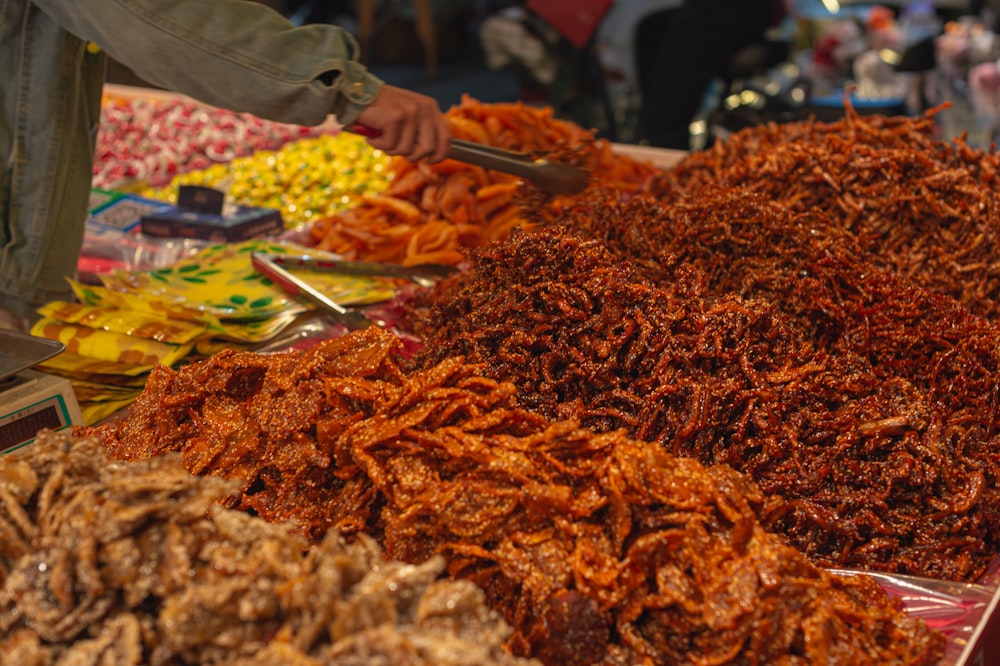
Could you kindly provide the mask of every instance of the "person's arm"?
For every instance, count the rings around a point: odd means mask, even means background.
[[[384,133],[370,143],[393,154],[401,154],[413,160],[429,155],[432,160],[444,157],[443,136],[451,137],[434,101],[422,95],[387,86],[358,61],[359,49],[353,37],[338,26],[319,24],[296,27],[277,12],[261,4],[240,0],[34,0],[35,4],[70,33],[93,42],[148,82],[216,106],[253,114],[270,120],[307,125],[321,124],[331,112],[345,126],[360,119]]]

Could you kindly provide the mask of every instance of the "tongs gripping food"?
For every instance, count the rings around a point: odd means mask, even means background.
[[[447,156],[451,159],[517,176],[531,183],[540,190],[554,194],[575,194],[584,190],[589,181],[588,173],[583,169],[574,165],[551,161],[524,153],[459,139],[452,139]],[[355,123],[344,128],[348,131],[367,137],[376,137],[380,135],[379,130]]]
[[[539,189],[552,194],[577,194],[585,188],[589,180],[587,173],[582,169],[573,165],[536,158],[524,153],[501,149],[491,146],[458,139],[452,139],[448,154],[450,158],[524,178]]]

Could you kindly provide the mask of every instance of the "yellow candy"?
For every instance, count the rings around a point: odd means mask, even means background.
[[[180,174],[165,188],[148,190],[144,195],[168,201],[176,201],[177,190],[180,185],[199,185],[213,187],[226,191],[231,200],[240,204],[272,207],[281,211],[287,227],[295,227],[315,219],[342,211],[360,198],[384,191],[392,178],[387,169],[389,157],[379,150],[371,148],[362,137],[345,133],[332,136],[309,138],[290,143],[277,151],[262,151],[250,156],[237,158],[228,164],[215,164],[204,170]]]

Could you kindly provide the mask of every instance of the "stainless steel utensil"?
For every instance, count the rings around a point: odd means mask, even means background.
[[[337,322],[342,324],[350,330],[359,330],[369,327],[374,323],[358,311],[352,310],[339,304],[315,288],[288,271],[273,260],[274,256],[258,252],[252,252],[250,257],[254,268],[266,277],[270,279],[291,295],[308,299],[332,316]]]
[[[57,355],[65,350],[65,343],[12,330],[0,329],[0,383],[23,371],[31,368]]]
[[[589,174],[581,168],[573,165],[536,158],[531,155],[459,139],[452,139],[447,157],[452,159],[517,176],[529,182],[542,191],[554,194],[575,194],[581,192],[589,182]],[[355,123],[346,127],[345,130],[367,137],[376,137],[380,135],[379,130]]]
[[[432,286],[436,281],[457,272],[456,267],[439,264],[422,264],[411,266],[359,261],[350,261],[304,255],[275,255],[255,251],[251,255],[252,264],[260,273],[270,279],[291,295],[308,299],[328,313],[337,321],[352,330],[364,329],[375,323],[360,312],[341,305],[285,268],[294,267],[356,276],[387,277],[406,279],[424,287]]]
[[[267,255],[269,260],[279,265],[315,270],[319,270],[346,275],[377,277],[390,277],[408,280],[423,287],[430,287],[438,280],[456,273],[458,269],[451,265],[427,263],[408,266],[386,263],[333,259],[304,255]]]

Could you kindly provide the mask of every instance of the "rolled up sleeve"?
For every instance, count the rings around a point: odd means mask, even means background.
[[[261,4],[239,0],[34,0],[35,4],[71,34],[94,43],[149,82],[215,106],[252,114],[272,120],[305,125],[319,125],[332,113],[343,125],[354,121],[384,85],[358,61],[359,49],[353,37],[338,26],[319,24],[296,27],[281,14]]]

